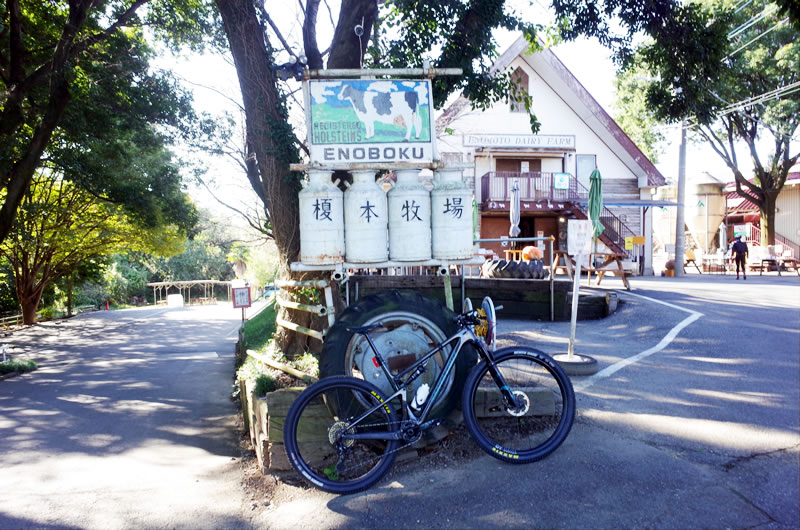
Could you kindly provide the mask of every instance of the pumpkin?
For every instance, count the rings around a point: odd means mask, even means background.
[[[530,261],[536,259],[541,259],[543,256],[543,251],[539,248],[535,246],[530,245],[524,247],[522,251],[522,258],[526,261]]]

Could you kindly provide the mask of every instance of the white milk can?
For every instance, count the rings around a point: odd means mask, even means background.
[[[390,259],[400,261],[416,261],[427,260],[431,258],[431,203],[430,193],[419,181],[419,169],[402,169],[396,171],[397,183],[388,193],[389,233],[389,253]]]
[[[462,169],[443,168],[435,171],[436,181],[431,195],[432,199],[432,254],[434,259],[450,260],[471,258],[473,251],[472,228],[472,191],[462,182]]]
[[[332,171],[324,170],[308,170],[308,181],[299,193],[300,241],[300,262],[310,265],[323,265],[343,262],[345,253],[344,230],[344,203],[343,192],[331,182]]]
[[[355,170],[351,172],[353,179],[353,183],[344,194],[345,212],[345,231],[346,261],[354,263],[370,263],[388,261],[388,218],[386,194],[375,181],[376,170]]]

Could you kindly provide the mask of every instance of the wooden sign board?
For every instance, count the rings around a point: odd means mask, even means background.
[[[312,80],[304,83],[305,103],[311,162],[328,167],[370,163],[428,164],[438,157],[436,152],[431,84],[430,80],[377,80],[343,79],[339,80]]]
[[[237,287],[232,289],[233,293],[233,308],[247,308],[251,306],[250,287]]]

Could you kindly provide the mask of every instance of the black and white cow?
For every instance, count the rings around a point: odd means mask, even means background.
[[[338,100],[349,100],[359,120],[364,124],[366,132],[366,138],[372,138],[375,134],[375,122],[392,123],[399,117],[403,119],[406,129],[404,141],[409,141],[413,129],[415,129],[415,137],[419,139],[421,132],[421,118],[419,114],[419,95],[414,91],[379,92],[371,90],[363,91],[357,89],[347,83],[338,94]]]

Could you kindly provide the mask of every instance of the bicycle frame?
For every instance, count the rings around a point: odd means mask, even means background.
[[[351,423],[355,426],[371,414],[399,396],[406,413],[424,428],[439,420],[425,421],[445,383],[446,379],[455,366],[455,362],[465,344],[471,343],[475,345],[481,358],[490,364],[490,372],[493,378],[503,393],[504,397],[514,404],[514,397],[502,376],[494,367],[494,357],[483,345],[470,327],[465,327],[427,352],[419,359],[395,376],[390,371],[385,361],[370,337],[368,331],[364,334],[375,356],[375,360],[386,376],[394,391],[389,397],[383,398],[377,396],[380,403],[369,409]],[[425,402],[423,409],[417,417],[408,402],[406,392],[409,385],[425,371],[424,365],[435,355],[457,341],[455,345]],[[340,436],[344,439],[365,439],[402,440],[403,433],[399,430],[394,432],[350,433],[344,433]]]

